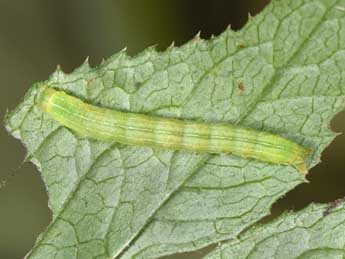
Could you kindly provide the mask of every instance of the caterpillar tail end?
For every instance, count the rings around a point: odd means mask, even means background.
[[[294,165],[295,167],[299,172],[300,173],[305,176],[308,174],[308,170],[305,162],[302,162]]]
[[[294,161],[294,166],[302,175],[306,176],[308,173],[307,165],[305,161],[306,161],[307,156],[311,154],[313,151],[313,149],[311,148],[304,148],[301,155],[298,159]]]

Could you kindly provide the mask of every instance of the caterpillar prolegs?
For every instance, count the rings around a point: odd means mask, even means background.
[[[247,158],[253,158],[262,161],[277,164],[292,165],[302,174],[307,174],[306,156],[310,153],[310,149],[301,146],[285,138],[270,133],[223,123],[205,123],[188,120],[174,119],[120,111],[102,108],[88,104],[62,91],[57,90],[45,85],[38,98],[38,104],[40,108],[58,122],[85,137],[108,142],[117,142],[130,145],[145,146],[164,149],[214,153],[230,153]]]

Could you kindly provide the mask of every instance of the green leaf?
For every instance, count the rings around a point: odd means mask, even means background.
[[[279,217],[271,223],[254,228],[248,231],[238,239],[229,242],[218,247],[216,250],[206,257],[208,259],[234,258],[261,259],[281,258],[288,259],[298,258],[301,259],[315,259],[319,258],[338,259],[344,258],[345,252],[345,237],[344,233],[345,229],[345,208],[344,204],[328,213],[327,205],[317,205],[313,204],[307,208],[296,213],[288,213]]]
[[[213,155],[157,150],[146,148],[103,143],[81,138],[42,113],[35,104],[38,85],[34,85],[14,112],[8,114],[6,128],[27,147],[28,157],[40,170],[49,195],[49,205],[53,214],[53,220],[47,229],[39,238],[27,258],[153,258],[178,252],[195,250],[216,242],[237,237],[242,231],[270,213],[271,204],[305,179],[291,166],[274,165],[229,155]],[[220,36],[207,41],[196,38],[179,48],[172,47],[161,53],[150,48],[134,58],[127,57],[125,50],[112,57],[96,68],[90,68],[87,62],[70,74],[64,74],[59,68],[46,83],[67,91],[95,105],[117,109],[163,116],[215,122],[220,121],[239,124],[281,135],[315,150],[308,164],[310,168],[318,163],[322,151],[336,136],[329,128],[330,119],[345,107],[344,67],[345,63],[345,13],[339,6],[345,6],[345,1],[327,0],[276,0],[237,33],[228,29]]]

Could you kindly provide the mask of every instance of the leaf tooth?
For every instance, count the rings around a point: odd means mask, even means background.
[[[89,57],[88,55],[84,61],[84,63],[89,65]]]
[[[150,46],[145,49],[142,53],[143,54],[139,54],[140,57],[141,55],[144,56],[149,55],[147,56],[155,55],[157,52],[157,44],[154,44]]]
[[[55,71],[50,75],[48,81],[59,82],[61,78],[63,78],[65,74],[62,69],[59,63],[56,67]]]
[[[84,61],[75,71],[82,72],[86,72],[90,71],[91,68],[89,62],[89,57],[86,57],[86,59]]]
[[[121,50],[116,53],[111,57],[108,59],[106,59],[107,64],[108,63],[111,63],[113,60],[124,57],[128,57],[129,56],[127,50],[128,52],[128,48],[126,45],[125,47],[121,49]]]
[[[117,62],[121,59],[128,59],[129,57],[129,55],[127,53],[127,46],[121,50],[117,52],[108,58],[104,59],[103,57],[101,65],[104,67],[108,66],[109,65],[114,62],[115,62],[116,65],[116,61]]]
[[[60,64],[57,64],[57,66],[55,72],[59,72],[57,73],[63,72]]]
[[[105,60],[104,56],[101,60],[100,66],[106,65],[105,64],[106,60]]]
[[[154,45],[149,45],[151,46],[147,47],[147,51],[148,50],[152,51],[153,49],[153,51],[156,50],[158,44],[152,44]]]
[[[90,68],[89,60],[89,56],[87,56],[82,65],[83,66],[88,67],[86,68]]]
[[[194,36],[194,40],[197,41],[201,40],[201,31],[198,31],[196,35]]]
[[[168,48],[169,49],[171,49],[175,47],[175,41],[172,41],[172,42]]]
[[[62,69],[60,64],[59,63],[56,67],[55,71],[52,73],[51,77],[56,77],[57,79],[60,75],[64,75],[65,74],[63,70]]]
[[[128,49],[126,45],[125,47],[118,52],[113,55],[113,56],[108,59],[105,60],[107,61],[105,62],[110,63],[117,59],[120,59],[125,57],[129,57],[128,52],[127,53]]]
[[[248,14],[248,23],[253,21],[254,17],[254,15],[253,17],[249,11]]]

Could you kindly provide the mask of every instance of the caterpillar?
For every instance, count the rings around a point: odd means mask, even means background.
[[[118,142],[123,144],[173,150],[182,150],[196,152],[205,152],[217,154],[224,153],[229,153],[246,158],[253,158],[260,161],[293,166],[302,174],[307,174],[306,156],[312,151],[308,148],[303,147],[294,142],[280,136],[266,132],[224,123],[208,123],[146,115],[142,114],[112,110],[88,104],[79,99],[64,92],[45,85],[43,89],[38,96],[37,103],[41,110],[66,127],[76,132],[83,137],[109,142]]]

